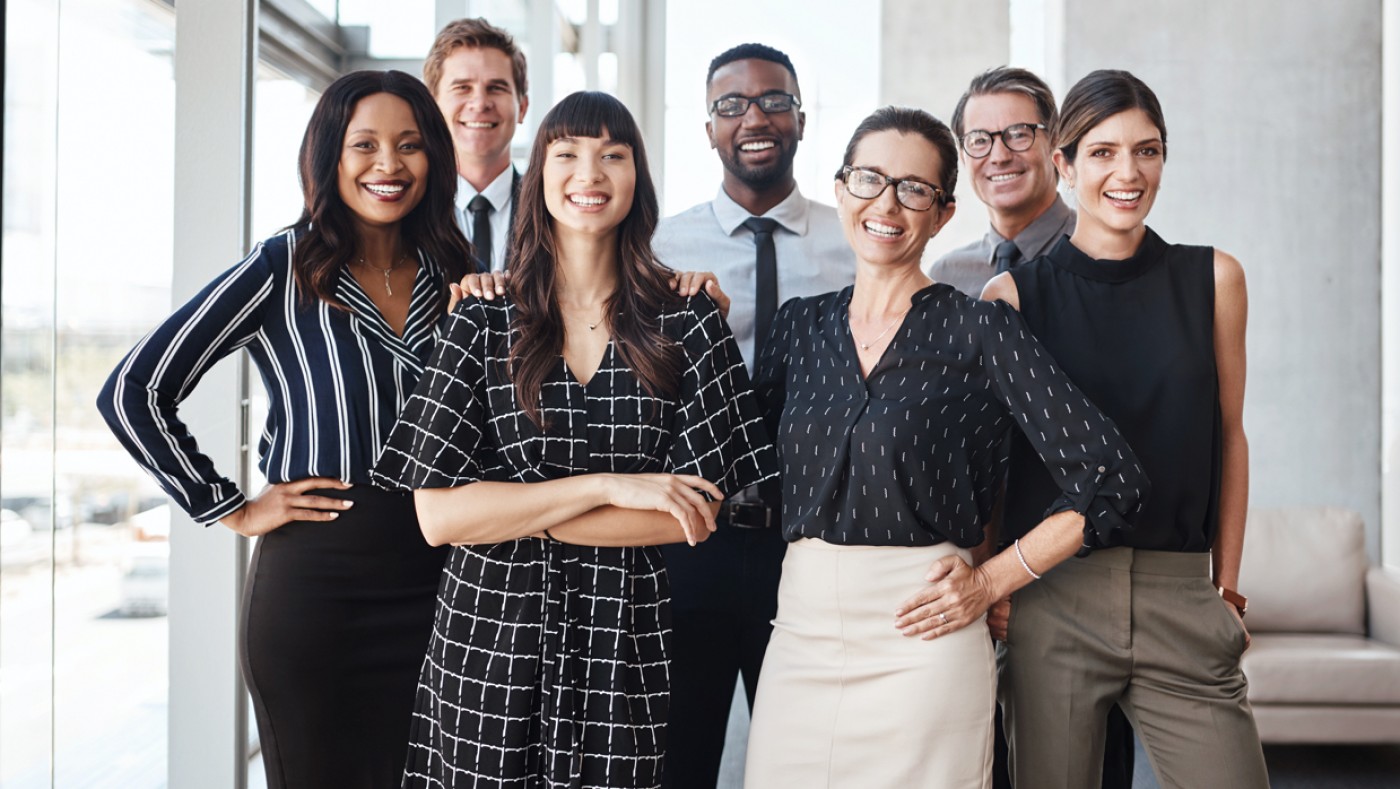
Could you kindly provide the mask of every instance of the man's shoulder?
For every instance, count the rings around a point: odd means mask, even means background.
[[[980,238],[955,248],[945,253],[936,259],[933,264],[933,269],[972,262],[986,264],[990,255],[985,238]]]
[[[711,201],[704,201],[660,220],[657,229],[657,233],[699,228],[709,225],[718,230]]]

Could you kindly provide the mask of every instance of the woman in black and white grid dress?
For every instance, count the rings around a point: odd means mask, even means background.
[[[659,213],[639,131],[623,104],[602,93],[576,93],[560,102],[542,122],[522,184],[508,293],[497,301],[468,297],[454,310],[436,355],[389,440],[374,473],[384,482],[414,489],[423,530],[430,542],[455,544],[440,586],[435,628],[421,672],[404,786],[543,787],[655,787],[660,781],[668,703],[669,590],[657,544],[702,540],[713,530],[718,498],[772,476],[776,463],[737,348],[715,304],[705,295],[675,298],[649,243]]]

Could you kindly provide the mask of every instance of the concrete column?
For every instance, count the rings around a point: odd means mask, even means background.
[[[252,93],[256,54],[256,0],[180,0],[176,32],[176,97],[173,301],[181,304],[242,256],[248,247]],[[222,526],[201,527],[177,512],[171,532],[170,610],[169,785],[173,787],[242,787],[246,785],[246,704],[236,659],[237,618],[246,551],[241,538]],[[225,473],[244,483],[241,412],[246,394],[246,372],[231,358],[212,369],[180,410],[204,450]]]
[[[1332,504],[1356,509],[1366,518],[1370,555],[1379,560],[1381,385],[1381,1],[1317,4],[1300,0],[1181,1],[1124,3],[1113,0],[1055,0],[1063,6],[1063,63],[1070,83],[1095,68],[1128,68],[1159,94],[1169,131],[1169,156],[1162,194],[1149,222],[1167,241],[1214,245],[1237,256],[1245,266],[1250,290],[1249,362],[1245,425],[1251,442],[1251,505]]]
[[[1383,58],[1382,73],[1393,77],[1383,83],[1382,156],[1382,307],[1381,311],[1383,360],[1382,501],[1382,522],[1381,545],[1383,562],[1390,567],[1400,571],[1400,4],[1394,2],[1383,5]]]
[[[922,108],[949,123],[955,106],[972,77],[989,68],[1009,62],[1010,19],[1008,3],[960,0],[932,3],[921,0],[886,0],[882,2],[880,88],[877,106],[892,104]],[[984,235],[988,226],[987,212],[963,177],[954,192],[958,205],[957,214],[926,247],[925,260],[928,264],[947,251]]]

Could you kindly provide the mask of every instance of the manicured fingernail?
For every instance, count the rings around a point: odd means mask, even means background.
[[[348,509],[354,505],[354,502],[346,500],[341,502],[341,508]]]
[[[340,513],[332,512],[330,514],[330,519],[334,519],[338,518],[339,514]]]

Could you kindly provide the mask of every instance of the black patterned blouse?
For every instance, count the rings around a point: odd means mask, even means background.
[[[1112,530],[1128,528],[1149,489],[1147,478],[1114,424],[1071,384],[1008,304],[977,301],[941,283],[914,293],[909,313],[867,379],[862,377],[847,318],[852,289],[787,302],[780,311],[758,367],[757,385],[780,453],[783,526],[787,540],[809,537],[844,545],[926,545],[949,541],[966,548],[982,542],[1006,461],[998,446],[1013,424],[1023,431],[1055,478],[1062,495],[1041,505],[1049,513],[1071,508],[1086,515],[1085,548],[1101,546]]]
[[[419,680],[404,786],[602,786],[628,788],[659,787],[669,696],[669,590],[660,551],[654,547],[598,548],[527,538],[495,544],[454,547],[444,571],[433,633]],[[694,474],[730,494],[776,475],[776,461],[737,346],[712,300],[699,294],[659,316],[661,332],[680,349],[684,361],[676,397],[649,397],[610,342],[596,374],[584,386],[561,360],[540,391],[544,432],[522,413],[505,367],[514,337],[510,301],[467,299],[454,310],[428,369],[392,433],[373,475],[379,483],[412,488],[458,486],[481,480],[532,482],[597,472]]]

